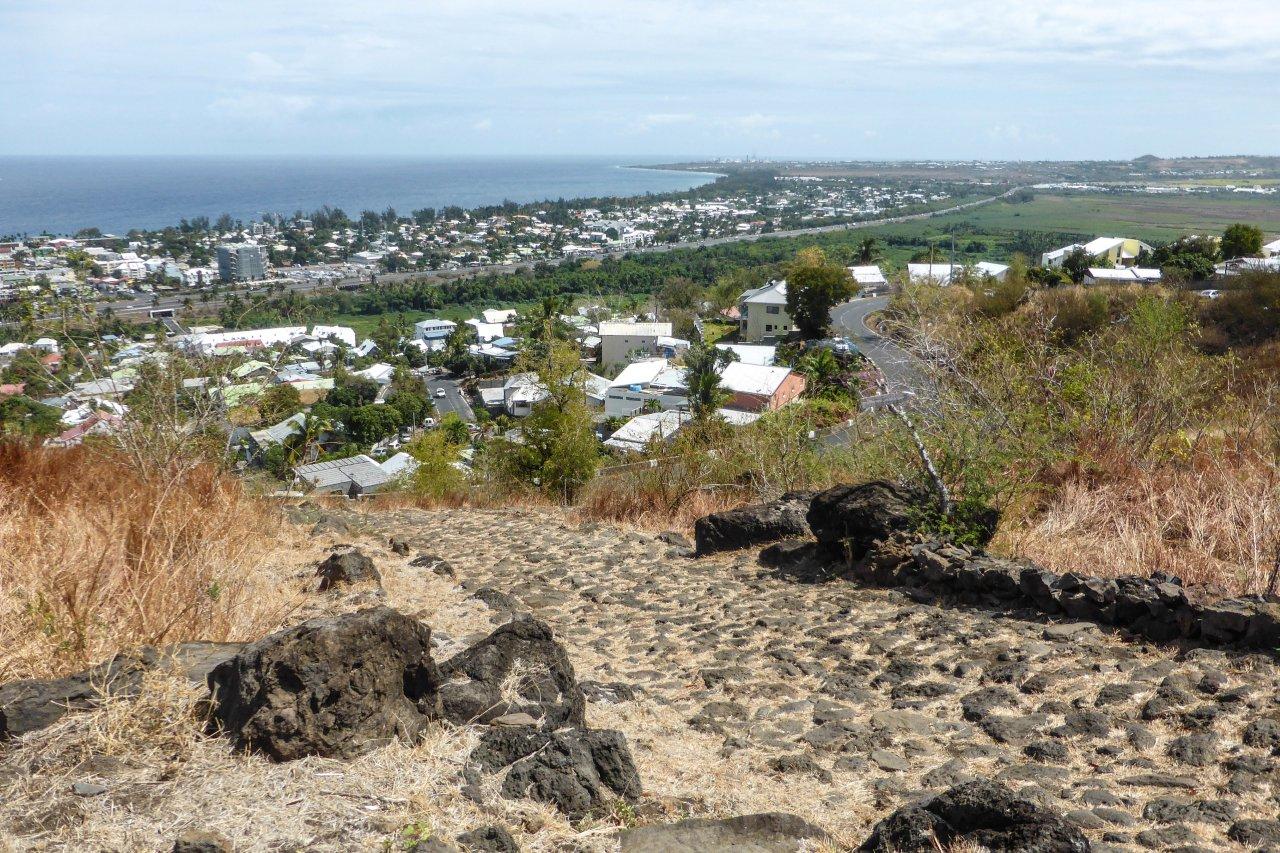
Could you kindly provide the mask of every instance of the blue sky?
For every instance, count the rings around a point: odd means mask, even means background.
[[[0,154],[600,154],[863,158],[1125,158],[1143,154],[1280,153],[1280,110],[1276,110],[1276,68],[1280,66],[1280,9],[1275,0],[963,0],[789,0],[785,2],[510,0],[332,0],[181,3],[170,0],[3,0],[0,11]]]

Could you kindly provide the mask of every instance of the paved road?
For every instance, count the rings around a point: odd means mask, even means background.
[[[439,416],[452,412],[456,413],[464,422],[475,423],[476,418],[463,390],[458,382],[448,375],[440,376],[428,376],[424,381]],[[436,397],[437,389],[442,389],[446,392],[444,397]]]
[[[740,242],[753,242],[775,238],[801,236],[864,229],[932,218],[977,208],[1003,199],[1024,188],[1019,186],[999,195],[929,212],[850,223],[772,232],[768,234],[744,234],[644,247],[630,250],[598,253],[595,258],[622,257],[628,254],[660,253]],[[144,318],[154,309],[171,309],[181,316],[184,312],[183,300],[192,297],[196,311],[216,310],[223,302],[219,298],[201,304],[190,292],[179,295],[164,297],[155,302],[149,297],[113,302],[104,301],[92,303],[99,314],[108,306],[121,318]],[[533,269],[534,262],[492,265],[458,271],[416,271],[400,273],[379,273],[379,284],[415,280],[442,281],[488,274],[506,274]],[[368,283],[360,279],[345,279],[337,282],[291,281],[285,284],[285,291],[305,294],[346,285],[364,286]],[[564,259],[546,259],[545,263],[555,266],[564,263]],[[255,287],[249,294],[260,294],[266,290]],[[19,325],[15,323],[0,323],[0,327]]]
[[[832,309],[832,327],[847,336],[862,354],[878,368],[883,376],[887,392],[911,391],[915,394],[928,387],[929,381],[918,359],[893,341],[873,331],[866,323],[868,316],[885,308],[889,300],[888,296],[856,299]]]

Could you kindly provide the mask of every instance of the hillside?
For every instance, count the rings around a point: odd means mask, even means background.
[[[788,811],[830,832],[833,842],[812,849],[848,849],[864,841],[874,824],[905,804],[972,778],[994,778],[1081,828],[1096,849],[1245,849],[1280,840],[1272,748],[1280,743],[1275,701],[1280,673],[1271,657],[1137,642],[1096,626],[940,603],[916,591],[868,588],[844,580],[808,584],[761,565],[754,549],[691,559],[678,546],[632,530],[578,521],[556,510],[387,510],[357,515],[304,508],[292,513],[304,544],[271,579],[284,591],[301,591],[286,625],[382,603],[432,627],[432,656],[444,661],[524,610],[546,623],[562,644],[587,698],[587,725],[624,734],[644,788],[639,799],[571,823],[548,805],[498,796],[491,780],[468,780],[464,766],[484,726],[430,725],[417,744],[396,743],[348,760],[313,757],[283,763],[232,753],[224,739],[202,734],[196,710],[200,690],[171,675],[149,675],[140,698],[66,717],[5,747],[0,766],[0,825],[9,850],[167,850],[185,829],[211,830],[228,838],[237,850],[443,850],[429,845],[492,823],[507,828],[522,850],[613,850],[622,828],[688,818]],[[374,560],[382,580],[316,592],[315,565],[338,543],[354,543]]]

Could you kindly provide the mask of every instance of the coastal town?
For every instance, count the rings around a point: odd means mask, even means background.
[[[481,269],[589,259],[645,248],[696,244],[706,241],[861,221],[945,207],[958,197],[991,196],[1001,191],[997,184],[979,185],[941,180],[882,181],[774,176],[673,199],[659,197],[532,205],[507,204],[473,211],[455,207],[417,210],[405,217],[393,210],[367,211],[352,219],[338,209],[273,216],[245,224],[225,215],[214,221],[198,217],[161,230],[112,235],[91,227],[72,235],[12,235],[0,238],[0,304],[27,301],[39,312],[56,300],[112,302],[172,295],[197,298],[231,284],[262,281],[322,286],[369,282],[381,275],[432,272],[459,273]]]

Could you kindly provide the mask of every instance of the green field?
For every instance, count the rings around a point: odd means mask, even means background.
[[[1023,204],[997,203],[958,214],[868,230],[880,238],[913,238],[938,245],[938,262],[945,261],[954,235],[959,255],[975,260],[977,254],[992,260],[1007,259],[1018,232],[1031,232],[1073,234],[1083,237],[1108,236],[1134,237],[1153,244],[1168,242],[1189,234],[1220,234],[1229,225],[1238,221],[1258,225],[1270,239],[1280,233],[1280,196],[1190,195],[1137,195],[1096,196],[1085,194],[1055,195],[1037,194],[1033,200]],[[884,245],[883,250],[888,266],[898,268],[923,246]],[[967,254],[964,247],[974,241],[987,245],[986,252]],[[850,239],[861,239],[868,232],[852,232]]]

